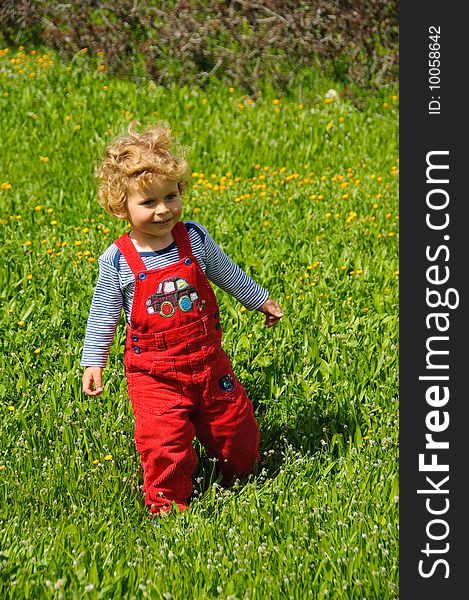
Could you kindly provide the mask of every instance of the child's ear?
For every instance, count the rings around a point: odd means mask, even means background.
[[[113,216],[114,216],[119,219],[127,219],[128,217],[127,213],[125,209],[121,209],[120,211],[117,211],[114,209],[109,205],[108,206],[109,210],[112,212]]]

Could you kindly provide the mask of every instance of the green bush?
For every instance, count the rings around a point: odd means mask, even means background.
[[[45,3],[32,0],[6,0],[0,8],[0,33],[7,45],[45,45],[61,52],[67,61],[85,46],[91,52],[103,53],[103,63],[111,73],[135,79],[145,77],[164,85],[204,84],[213,78],[229,85],[235,85],[253,94],[267,80],[274,88],[285,91],[319,72],[340,82],[375,88],[397,81],[398,71],[398,6],[396,1],[376,0],[320,0],[310,3],[294,0],[269,0],[253,3],[236,0],[221,2],[208,2],[204,0],[154,1],[121,0],[117,2],[73,1],[66,4],[55,0]]]

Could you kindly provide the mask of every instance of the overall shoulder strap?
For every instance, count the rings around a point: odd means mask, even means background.
[[[192,249],[188,232],[186,227],[183,222],[179,221],[172,229],[172,233],[176,243],[178,250],[180,260],[184,257],[192,255]]]
[[[147,269],[143,261],[135,247],[128,233],[125,233],[113,242],[119,248],[133,273],[136,277],[140,272],[148,270]]]

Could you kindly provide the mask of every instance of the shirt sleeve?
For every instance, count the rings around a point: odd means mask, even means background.
[[[86,330],[81,365],[105,367],[108,359],[111,344],[115,334],[123,306],[123,298],[117,268],[100,258],[98,259],[99,265],[99,273],[91,304]]]
[[[205,228],[203,228],[205,233],[206,271],[207,278],[219,287],[234,297],[249,310],[257,309],[266,301],[269,296],[269,292],[258,284],[241,269],[237,264],[232,261],[216,243]]]

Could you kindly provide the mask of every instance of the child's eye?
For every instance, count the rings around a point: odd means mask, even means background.
[[[170,202],[178,197],[177,196],[176,194],[171,194],[166,197],[166,200]]]
[[[145,200],[144,199],[143,205],[147,206],[150,205],[154,204],[154,200],[150,198],[149,198]]]

